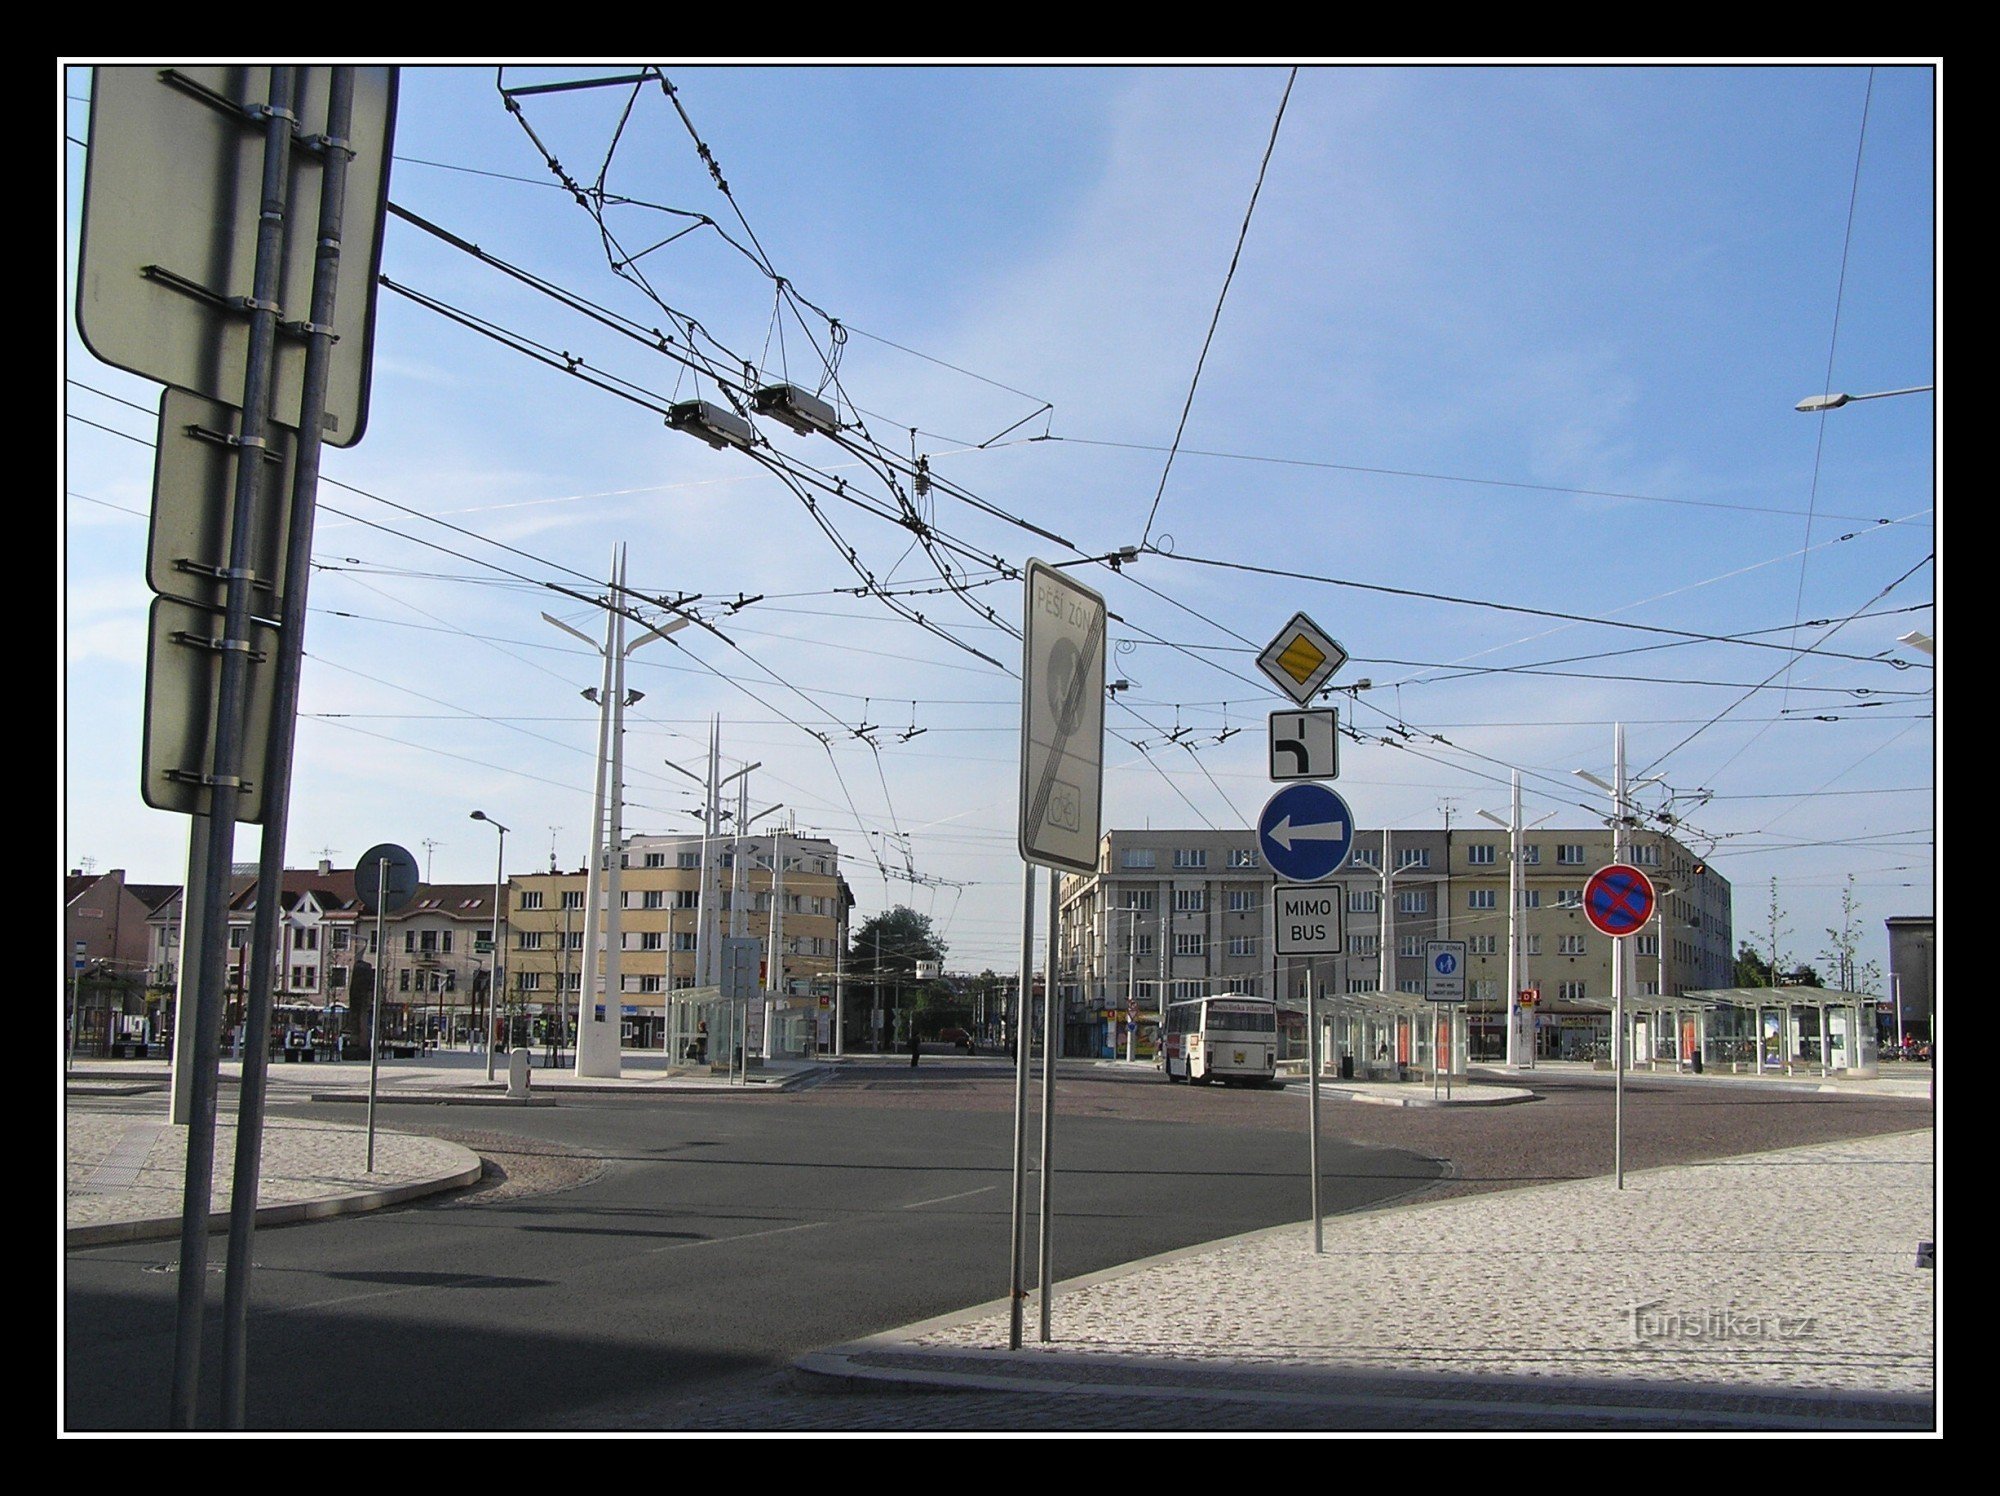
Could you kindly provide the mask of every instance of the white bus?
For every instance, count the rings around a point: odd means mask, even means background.
[[[1160,1064],[1168,1081],[1185,1080],[1196,1084],[1214,1081],[1276,1084],[1279,1037],[1276,1002],[1243,995],[1228,995],[1170,1002],[1160,1052]]]

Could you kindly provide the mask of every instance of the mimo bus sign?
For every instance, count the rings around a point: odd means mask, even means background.
[[[1276,884],[1273,889],[1274,950],[1277,955],[1337,955],[1344,949],[1344,885],[1318,883],[1302,885]]]

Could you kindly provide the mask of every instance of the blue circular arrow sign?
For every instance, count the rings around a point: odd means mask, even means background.
[[[1295,882],[1312,882],[1328,877],[1344,864],[1352,847],[1355,829],[1350,809],[1339,795],[1319,783],[1304,782],[1290,785],[1271,796],[1260,816],[1257,835],[1264,860],[1280,878]]]

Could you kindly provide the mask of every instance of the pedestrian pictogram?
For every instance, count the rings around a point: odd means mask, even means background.
[[[1601,933],[1616,938],[1627,936],[1642,927],[1652,915],[1656,899],[1655,891],[1647,875],[1637,868],[1622,864],[1611,864],[1594,873],[1584,889],[1583,906],[1588,921]]]
[[[1432,1002],[1456,1003],[1465,1001],[1465,972],[1467,942],[1460,940],[1433,940],[1425,943],[1426,975],[1425,997]]]

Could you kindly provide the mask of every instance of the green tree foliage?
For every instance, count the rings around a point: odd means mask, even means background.
[[[855,932],[845,965],[849,978],[866,984],[862,990],[880,987],[880,1006],[899,1012],[897,1039],[907,1033],[907,1023],[914,1017],[923,1036],[932,1038],[940,1027],[947,1026],[960,1005],[950,984],[940,979],[918,977],[918,962],[941,963],[948,948],[937,935],[929,917],[905,906],[899,906],[870,917]]]

